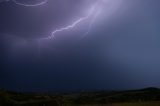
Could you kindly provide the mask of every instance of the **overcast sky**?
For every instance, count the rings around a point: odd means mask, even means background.
[[[71,30],[69,30],[56,34],[55,39],[39,42],[36,40],[50,35],[52,31],[70,24],[81,17],[85,16],[92,6],[95,4],[96,0],[48,0],[48,2],[43,5],[34,7],[28,7],[19,5],[12,1],[4,1],[0,3],[0,47],[1,51],[0,55],[1,59],[1,65],[3,68],[0,72],[0,88],[4,88],[25,91],[43,91],[66,90],[98,89],[129,89],[149,87],[151,86],[160,87],[160,30],[159,31],[160,25],[159,0],[114,0],[99,4],[100,12],[96,18],[88,35],[82,38],[82,37],[89,27],[92,17],[89,19],[84,21]],[[43,1],[41,0],[29,1],[23,0],[23,3],[33,3],[33,4]]]

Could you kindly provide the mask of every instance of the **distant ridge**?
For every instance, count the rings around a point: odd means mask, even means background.
[[[155,87],[150,87],[146,88],[140,90],[142,91],[159,91],[160,89]]]
[[[160,89],[155,87],[147,87],[149,88],[145,88],[137,90],[116,91],[94,91],[89,92],[89,91],[78,92],[60,93],[59,93],[55,95],[38,93],[21,93],[9,91],[2,89],[0,89],[0,106],[40,106],[44,104],[47,106],[59,106],[58,104],[99,104],[121,103],[130,102],[141,102],[156,101],[160,101]]]

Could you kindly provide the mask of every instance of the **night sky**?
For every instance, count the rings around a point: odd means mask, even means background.
[[[43,2],[45,0],[8,0],[10,1],[0,0],[0,67],[1,65],[0,74],[0,88],[2,88],[19,91],[50,91],[81,90],[112,90],[133,89],[149,87],[160,87],[160,11],[159,0],[99,0],[96,9],[89,18],[81,22],[71,29],[56,33],[53,39],[42,39],[44,38],[48,38],[52,32],[60,28],[70,25],[78,19],[87,16],[92,7],[98,0],[49,0],[42,5],[34,6],[35,4]],[[16,3],[26,4],[24,5],[20,5]],[[86,36],[85,33],[90,30]]]

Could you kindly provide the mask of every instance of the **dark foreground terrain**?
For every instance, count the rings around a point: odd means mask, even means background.
[[[89,92],[85,91],[81,92],[64,93],[52,94],[53,95],[46,94],[26,93],[22,93],[12,92],[4,90],[0,90],[0,106],[160,106],[160,89],[156,88],[148,88],[139,90],[117,91],[103,91]]]

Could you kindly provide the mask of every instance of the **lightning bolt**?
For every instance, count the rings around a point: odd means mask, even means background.
[[[95,4],[94,4],[90,10],[90,11],[87,16],[82,17],[77,20],[71,24],[65,27],[60,28],[53,31],[51,33],[48,37],[42,38],[40,39],[52,39],[56,37],[54,36],[58,33],[63,32],[63,31],[72,29],[82,22],[88,19],[91,17],[91,19],[90,23],[89,24],[88,29],[82,37],[83,37],[87,36],[92,28],[92,26],[95,20],[98,15],[98,11],[97,13],[96,10],[100,1],[101,3],[102,1],[104,2],[105,0],[97,0]],[[48,1],[49,0],[44,0],[38,3],[34,4],[27,4],[21,3],[16,0],[4,0],[0,1],[1,2],[7,1],[5,2],[11,1],[18,5],[26,6],[31,7],[33,7],[43,5],[47,3]],[[92,18],[91,16],[92,16],[93,16]]]
[[[94,24],[96,17],[100,14],[98,13],[102,10],[100,9],[99,8],[99,3],[103,1],[104,0],[97,0],[97,2],[92,6],[90,10],[86,16],[82,17],[75,21],[71,24],[65,27],[60,28],[55,30],[50,33],[52,34],[46,37],[42,38],[41,38],[37,40],[39,46],[38,47],[38,52],[40,57],[41,53],[41,41],[46,40],[50,40],[54,39],[56,34],[64,31],[73,29],[74,28],[79,24],[86,20],[90,19],[91,18],[89,25],[87,30],[82,37],[82,39],[86,36],[88,35],[92,28],[93,22]],[[50,47],[51,51],[52,50],[51,48],[53,47]],[[97,10],[98,8],[98,12]],[[47,47],[48,49],[48,46]]]
[[[93,24],[95,21],[100,12],[100,9],[92,18],[89,24],[88,30],[86,31],[82,37],[83,38],[89,34],[92,28]]]
[[[93,4],[89,10],[88,14],[85,16],[81,17],[69,25],[64,27],[58,28],[60,29],[53,30],[49,36],[41,38],[36,39],[37,42],[38,40],[38,44],[41,45],[41,41],[44,40],[50,40],[54,39],[56,34],[59,33],[63,32],[67,30],[70,30],[74,28],[81,23],[87,20],[89,20],[89,22],[87,30],[83,35],[82,38],[83,38],[88,35],[91,30],[96,18],[99,14],[99,11],[101,11],[100,7],[99,9],[100,5],[106,0],[96,0],[94,4]],[[29,7],[33,7],[43,5],[47,3],[48,1],[49,0],[45,0],[41,2],[34,4],[27,4],[21,3],[16,0],[2,0],[4,1],[0,1],[0,2],[7,1],[5,2],[11,1],[18,5],[26,6]],[[41,48],[40,46],[39,48]]]
[[[105,0],[97,0],[95,4],[94,4],[90,10],[90,11],[87,16],[82,17],[77,20],[71,24],[65,27],[60,28],[53,31],[51,33],[48,37],[42,38],[40,39],[52,39],[56,37],[54,36],[58,33],[63,32],[63,31],[72,29],[82,22],[89,19],[93,14],[93,17],[92,17],[90,22],[89,25],[88,29],[85,33],[83,37],[84,37],[89,34],[90,31],[95,20],[98,15],[98,11],[97,13],[96,10],[100,1],[101,3],[102,1],[104,2]],[[1,2],[7,1],[5,2],[11,1],[18,5],[26,6],[31,7],[33,7],[43,5],[47,3],[48,1],[49,0],[44,0],[38,3],[34,4],[27,4],[21,3],[16,0],[4,0],[0,1]]]
[[[58,33],[63,32],[63,31],[72,29],[82,22],[89,19],[90,17],[92,18],[89,25],[87,32],[86,31],[83,37],[89,34],[90,31],[95,20],[98,15],[98,11],[97,13],[96,10],[98,6],[100,1],[104,1],[102,0],[97,0],[97,1],[92,7],[90,10],[90,13],[89,11],[88,15],[85,16],[80,18],[71,24],[65,27],[60,28],[53,31],[52,31],[50,36],[43,38],[40,39],[46,39],[47,40],[55,38],[55,35]],[[91,17],[92,15],[94,17]]]
[[[0,0],[0,4],[2,2],[7,2],[11,1],[18,5],[29,7],[33,7],[43,5],[47,3],[48,1],[49,0],[44,0],[40,2],[34,4],[30,4],[20,3],[19,1],[15,0],[2,0],[1,2]]]
[[[32,7],[37,6],[43,5],[47,3],[48,1],[49,0],[44,0],[38,3],[34,4],[27,4],[21,3],[16,0],[12,0],[14,3],[19,5]]]

